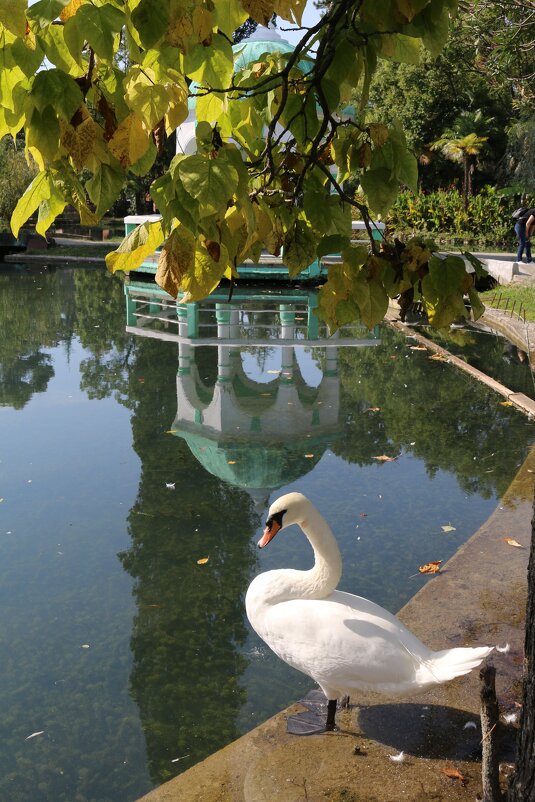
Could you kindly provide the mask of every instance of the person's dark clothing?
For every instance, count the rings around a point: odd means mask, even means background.
[[[515,232],[518,239],[518,247],[516,261],[521,262],[524,249],[526,253],[526,259],[528,263],[532,261],[531,244],[529,239],[526,234],[526,226],[527,222],[531,216],[535,216],[535,208],[530,208],[517,221],[515,225]]]

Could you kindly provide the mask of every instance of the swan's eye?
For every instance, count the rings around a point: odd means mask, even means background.
[[[278,528],[282,528],[282,523],[283,517],[288,510],[281,510],[281,511],[274,513],[270,515],[266,522],[266,528],[271,529],[272,524],[274,521],[278,524]]]

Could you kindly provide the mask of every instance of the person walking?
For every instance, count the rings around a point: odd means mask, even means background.
[[[525,209],[523,214],[518,218],[515,224],[515,232],[518,239],[518,248],[516,261],[521,263],[524,249],[526,253],[526,262],[531,264],[532,260],[530,237],[535,228],[535,208]]]

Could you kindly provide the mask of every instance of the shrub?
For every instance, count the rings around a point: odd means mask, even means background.
[[[17,149],[16,143],[9,137],[4,137],[0,142],[0,220],[7,224],[18,201],[37,173],[37,168],[28,164],[22,151]]]
[[[390,229],[397,235],[431,234],[440,239],[482,242],[499,246],[513,246],[516,241],[513,222],[511,216],[513,209],[511,202],[505,199],[498,189],[491,186],[485,186],[478,195],[470,197],[468,209],[464,209],[462,194],[455,190],[440,190],[427,194],[414,194],[408,191],[400,193],[386,221]]]

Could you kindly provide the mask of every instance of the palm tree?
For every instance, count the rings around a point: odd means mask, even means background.
[[[441,151],[446,158],[454,162],[462,164],[464,169],[463,184],[463,196],[465,209],[468,205],[468,199],[473,193],[473,176],[476,169],[478,157],[483,150],[488,139],[483,133],[488,133],[494,118],[485,118],[480,110],[474,111],[464,111],[455,119],[451,128],[446,130],[437,140],[430,144],[430,149]]]

